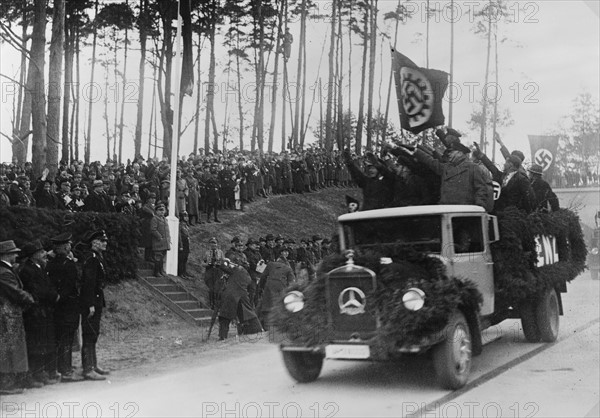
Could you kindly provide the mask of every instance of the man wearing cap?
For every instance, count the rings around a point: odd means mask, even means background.
[[[29,178],[25,175],[19,175],[16,180],[17,180],[17,184],[12,183],[9,188],[9,194],[12,207],[13,206],[17,206],[36,207],[35,199],[30,188],[31,183]]]
[[[49,279],[54,285],[60,297],[55,309],[55,320],[57,344],[57,370],[62,376],[62,381],[77,381],[82,379],[73,374],[72,359],[72,347],[75,334],[79,325],[80,315],[80,304],[78,287],[79,279],[79,274],[76,262],[71,252],[71,233],[64,233],[50,239],[54,247],[48,255],[47,271]]]
[[[168,222],[165,216],[166,212],[166,208],[165,204],[161,202],[156,204],[155,210],[155,214],[150,222],[150,230],[152,238],[152,244],[154,267],[154,276],[165,276],[164,263],[167,251],[170,251],[171,240]]]
[[[333,252],[331,248],[331,241],[328,239],[326,238],[322,241],[321,246],[321,251],[322,257],[323,259],[332,254]]]
[[[262,274],[259,283],[259,292],[262,296],[259,310],[259,319],[265,329],[270,327],[269,317],[270,313],[277,303],[280,303],[280,297],[283,292],[291,283],[295,282],[295,276],[292,269],[287,261],[287,257],[289,253],[288,249],[284,247],[281,251],[278,259],[268,263],[266,268]]]
[[[23,260],[19,267],[19,276],[23,283],[23,288],[32,295],[36,303],[23,314],[25,327],[30,374],[27,381],[29,387],[39,387],[45,384],[54,384],[59,382],[60,376],[56,370],[56,341],[54,315],[56,305],[60,298],[55,286],[49,279],[46,270],[47,254],[39,239],[24,244],[21,253]]]
[[[251,287],[248,288],[250,300],[255,306],[257,301],[257,294],[256,289],[262,272],[266,266],[259,249],[259,242],[253,238],[249,238],[246,244],[246,249],[244,252],[249,265],[248,270],[253,282]]]
[[[0,334],[0,394],[17,394],[23,392],[17,382],[17,374],[26,373],[28,369],[26,338],[23,319],[23,311],[34,303],[34,299],[28,292],[24,290],[23,285],[13,267],[20,250],[12,240],[0,242],[0,329],[4,330]]]
[[[549,184],[542,178],[543,168],[538,164],[532,164],[528,170],[533,194],[533,201],[532,210],[542,211],[546,212],[559,210],[559,200]]]
[[[104,190],[104,184],[102,180],[93,180],[93,190],[85,200],[85,211],[104,212],[109,212],[109,205],[108,203],[109,199]]]
[[[106,280],[106,268],[103,254],[107,248],[108,238],[103,230],[98,230],[91,233],[87,240],[92,249],[83,263],[82,274],[82,281],[80,295],[81,320],[82,330],[82,349],[81,353],[83,372],[83,377],[88,380],[105,380],[105,376],[108,372],[100,368],[97,363],[96,346],[100,332],[100,327],[102,311],[105,306],[105,299],[103,290]]]
[[[275,251],[275,236],[272,234],[267,234],[265,238],[266,240],[266,245],[261,249],[261,253],[262,257],[265,262],[275,261],[277,259],[277,255]]]
[[[493,191],[491,185],[482,168],[468,160],[467,156],[471,151],[459,141],[457,137],[449,134],[444,138],[449,147],[441,160],[436,159],[431,155],[419,148],[411,150],[405,147],[398,148],[405,154],[414,156],[416,160],[441,177],[440,197],[439,204],[449,204],[478,205],[488,211],[492,210],[491,198]]]
[[[60,179],[60,188],[57,192],[56,195],[58,199],[58,208],[64,210],[69,210],[69,205],[72,201],[71,192],[71,184],[68,179]]]
[[[262,331],[262,328],[252,305],[249,293],[249,289],[252,285],[252,280],[247,270],[233,261],[225,258],[223,263],[218,267],[228,275],[227,281],[221,296],[221,304],[219,310],[219,339],[223,340],[227,338],[231,320],[236,319],[239,321],[238,334],[255,334]]]
[[[315,255],[315,259],[316,263],[319,263],[322,259],[321,246],[323,239],[321,236],[317,235],[313,235],[312,237],[313,247],[313,254]]]
[[[351,157],[349,150],[344,150],[344,160],[349,171],[353,181],[362,189],[363,197],[363,210],[377,209],[385,207],[389,204],[392,196],[393,176],[383,165],[379,163],[373,155],[369,154],[366,160],[367,171],[366,174],[359,169]]]
[[[7,177],[1,174],[0,179],[0,207],[6,207],[11,206],[10,197],[8,194],[7,187],[9,181]]]
[[[50,179],[47,178],[47,169],[45,169],[41,178],[38,180],[35,191],[33,193],[36,203],[36,207],[54,210],[59,208],[59,200],[54,192],[53,188],[54,182]]]
[[[222,271],[217,267],[223,262],[224,256],[223,251],[218,248],[218,243],[216,238],[212,237],[209,241],[210,248],[205,252],[203,262],[205,269],[205,275],[204,279],[209,291],[209,305],[212,310],[216,309],[218,294],[220,291],[220,280],[222,276]]]
[[[224,257],[230,259],[234,263],[241,266],[246,269],[250,267],[246,256],[244,252],[244,243],[235,235],[231,241],[232,246],[225,252]]]
[[[212,213],[214,213],[214,220],[217,224],[222,222],[218,219],[218,207],[220,203],[220,183],[218,177],[218,164],[212,164],[211,169],[210,176],[205,180],[207,222],[209,223],[211,222],[210,218]]]

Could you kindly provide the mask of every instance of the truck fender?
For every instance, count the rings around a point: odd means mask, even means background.
[[[483,347],[482,338],[481,323],[479,314],[471,309],[462,306],[458,307],[465,317],[471,334],[471,346],[473,356],[477,356],[481,354]]]

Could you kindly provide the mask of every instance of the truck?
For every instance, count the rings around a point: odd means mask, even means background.
[[[458,389],[468,382],[473,357],[483,351],[482,331],[509,318],[520,318],[526,340],[534,342],[551,342],[557,339],[559,331],[559,316],[563,314],[561,293],[566,292],[566,283],[575,277],[567,277],[544,281],[541,273],[559,265],[560,257],[569,258],[557,245],[569,240],[548,234],[531,236],[530,243],[518,244],[520,253],[528,254],[527,248],[534,252],[535,262],[523,277],[523,281],[539,283],[529,294],[516,298],[502,288],[512,261],[507,259],[495,266],[494,260],[503,253],[493,249],[501,240],[498,217],[485,212],[482,207],[471,205],[431,205],[379,209],[345,214],[338,217],[337,234],[338,252],[321,262],[317,279],[307,283],[294,284],[285,291],[272,320],[285,367],[292,378],[301,383],[315,381],[321,373],[324,360],[357,360],[386,361],[402,356],[430,354],[439,383],[443,388]],[[577,273],[583,269],[579,262],[576,269]]]

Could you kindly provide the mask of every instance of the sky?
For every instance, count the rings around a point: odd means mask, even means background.
[[[560,123],[569,126],[568,116],[572,111],[572,101],[579,93],[588,92],[598,101],[600,86],[600,38],[599,1],[519,1],[520,8],[510,7],[513,23],[500,24],[500,39],[507,38],[498,48],[499,70],[499,107],[509,109],[515,122],[512,126],[498,128],[501,136],[509,149],[519,149],[529,154],[527,135],[548,133]],[[463,142],[477,141],[480,133],[470,131],[467,121],[483,91],[486,54],[486,39],[473,33],[474,21],[472,10],[488,2],[468,1],[455,1],[454,101],[452,126],[465,134]],[[426,66],[425,40],[426,22],[424,15],[425,0],[402,3],[414,13],[414,17],[399,27],[396,49],[422,67]],[[307,23],[307,85],[317,85],[320,76],[326,84],[329,23],[326,19],[312,17]],[[382,44],[378,39],[374,105],[384,111],[388,94],[387,87],[391,69],[389,47],[393,44],[394,24],[383,20],[385,12],[395,10],[396,0],[379,0],[379,28],[391,37]],[[119,89],[110,75],[109,89],[100,88],[92,113],[92,160],[106,160],[106,144],[102,102],[106,93],[109,103],[109,120],[113,123],[115,103],[120,106],[121,98],[114,95]],[[136,115],[138,63],[137,41],[133,39],[127,73],[129,81],[125,105],[124,158],[132,158]],[[446,13],[430,21],[430,67],[450,72],[450,13]],[[237,103],[233,103],[234,94],[230,91],[216,96],[215,113],[219,129],[227,118],[231,126],[238,126]],[[0,78],[0,131],[9,135],[14,86],[5,78]],[[356,37],[352,49],[352,108],[357,113],[360,80],[361,48]],[[18,73],[19,56],[9,45],[0,45],[0,73],[13,77]],[[289,25],[295,40],[288,66],[290,80],[295,80],[300,24],[296,21]],[[152,91],[150,81],[146,80],[143,155],[148,156],[147,143]],[[243,105],[247,112],[247,123],[251,123],[253,71],[245,71],[242,91],[248,93]],[[217,82],[222,89],[227,84],[227,75],[223,70],[227,57],[226,49],[221,46],[217,49]],[[82,89],[89,93],[91,47],[82,50]],[[193,152],[194,128],[193,122],[181,137],[180,156]],[[195,111],[197,88],[193,97],[185,97],[182,126],[186,125]],[[6,138],[0,136],[0,161],[10,161],[12,156],[10,144]],[[395,91],[391,91],[390,121],[398,128],[399,120]],[[206,45],[202,56],[203,68],[202,81],[208,81],[207,60],[208,49]],[[275,152],[281,149],[280,115],[275,130]],[[319,104],[315,102],[309,126],[317,126],[319,118]],[[324,13],[331,11],[330,1],[317,1],[318,9]],[[430,5],[442,9],[451,2],[430,0]],[[103,84],[103,68],[97,65],[96,81]],[[81,143],[84,122],[87,118],[87,103],[81,115]],[[203,129],[204,115],[202,111],[199,144],[204,146]],[[310,88],[307,93],[307,115],[313,94]],[[265,124],[270,120],[270,106],[266,107]],[[232,132],[234,141],[229,148],[237,146],[237,132]],[[348,62],[347,54],[344,58],[346,86]],[[443,108],[448,123],[448,100]],[[496,90],[492,84],[487,90],[492,96]],[[246,132],[245,145],[249,146],[249,128]],[[225,113],[225,97],[229,97],[230,103]],[[309,130],[307,143],[315,139]],[[151,68],[147,67],[146,76],[151,78]],[[344,100],[347,107],[349,93],[345,93]],[[349,49],[346,40],[345,55]]]

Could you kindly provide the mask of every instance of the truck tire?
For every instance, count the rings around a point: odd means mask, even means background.
[[[314,381],[319,377],[323,363],[323,356],[321,355],[304,352],[286,351],[282,351],[284,363],[289,373],[294,379],[300,383],[306,383]]]
[[[527,341],[530,342],[535,343],[539,342],[541,338],[536,316],[536,307],[533,303],[523,302],[519,308],[520,315],[523,332]]]
[[[466,319],[462,313],[456,311],[453,315],[446,328],[446,337],[444,341],[434,347],[433,354],[434,367],[440,384],[443,388],[455,390],[463,387],[467,382],[470,372],[472,360],[472,353],[471,334]]]
[[[559,301],[555,289],[551,288],[545,290],[544,294],[538,301],[535,312],[537,325],[541,341],[546,342],[553,342],[557,339],[559,331]]]

